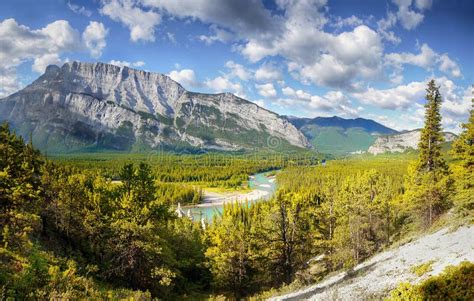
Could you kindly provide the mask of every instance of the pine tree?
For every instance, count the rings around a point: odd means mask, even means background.
[[[456,193],[454,198],[457,209],[467,214],[472,214],[474,207],[474,127],[474,97],[472,100],[472,107],[470,111],[470,117],[468,122],[462,125],[463,131],[453,144],[453,148],[452,151],[454,158],[459,160],[459,164],[455,166],[454,170],[456,181]]]
[[[430,226],[436,218],[451,206],[448,198],[451,192],[452,182],[450,177],[447,165],[442,155],[441,151],[444,140],[442,132],[440,109],[442,100],[439,88],[433,79],[428,84],[426,98],[425,125],[422,130],[419,145],[419,154],[418,159],[415,165],[410,167],[408,175],[407,191],[404,195],[414,212],[417,220],[425,226]]]
[[[442,99],[439,90],[434,80],[431,80],[428,84],[426,99],[428,101],[425,105],[426,110],[425,113],[425,125],[421,132],[421,138],[418,146],[420,153],[417,167],[418,171],[423,171],[446,170],[447,166],[441,154],[441,146],[444,141],[442,131],[440,110]]]

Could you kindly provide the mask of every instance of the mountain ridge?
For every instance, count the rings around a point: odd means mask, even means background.
[[[377,136],[385,134],[394,134],[398,132],[381,124],[369,119],[360,118],[350,119],[345,119],[337,116],[329,117],[302,118],[291,116],[285,116],[296,128],[302,132],[316,149],[321,152],[342,155],[360,152],[365,152],[375,141]]]
[[[101,63],[70,62],[61,67],[53,65],[47,67],[44,74],[25,88],[7,97],[0,100],[0,119],[9,121],[21,136],[27,136],[31,132],[36,145],[43,149],[79,150],[93,147],[117,150],[124,150],[154,148],[161,146],[226,150],[285,147],[308,148],[309,144],[303,134],[284,118],[251,102],[229,93],[210,94],[189,92],[167,75]]]

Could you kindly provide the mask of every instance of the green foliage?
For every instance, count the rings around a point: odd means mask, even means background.
[[[215,221],[210,228],[208,233],[209,245],[206,254],[210,261],[210,269],[213,275],[215,288],[222,289],[233,292],[236,298],[240,298],[251,290],[252,278],[252,256],[250,246],[250,229],[251,225],[250,212],[247,206],[235,203],[236,204],[225,205],[222,217],[219,221]]]
[[[465,261],[457,266],[448,266],[440,275],[431,277],[427,279],[420,284],[416,285],[412,285],[408,283],[401,283],[391,294],[387,301],[435,300],[474,300],[474,290],[472,285],[474,282],[474,264],[470,262]]]
[[[421,225],[425,227],[431,226],[434,220],[452,206],[449,198],[452,192],[452,180],[449,176],[448,167],[442,155],[442,144],[444,140],[442,133],[440,109],[442,99],[434,80],[431,80],[428,84],[426,99],[425,124],[424,128],[422,129],[420,141],[418,147],[419,151],[418,160],[409,170],[406,182],[407,192],[405,195],[405,201],[408,207],[412,209]]]
[[[453,172],[456,179],[456,183],[455,188],[456,192],[454,200],[459,212],[464,215],[472,215],[474,211],[474,130],[474,98],[472,101],[472,106],[468,122],[462,125],[464,130],[453,144],[452,153],[454,158],[458,160],[454,166]]]
[[[204,264],[204,245],[201,238],[202,230],[196,223],[176,221],[166,199],[154,193],[161,191],[149,166],[143,163],[136,168],[132,165],[125,165],[120,172],[124,182],[115,185],[95,171],[79,170],[42,161],[39,154],[10,132],[6,124],[0,128],[1,141],[0,148],[1,185],[0,190],[1,206],[0,286],[7,297],[18,299],[87,299],[126,298],[149,299],[153,296],[165,298],[186,291],[188,287],[199,289],[206,287],[210,280]],[[185,250],[179,249],[178,244],[190,246]],[[147,291],[151,293],[133,292],[129,289]],[[104,288],[109,286],[119,287],[109,290]]]
[[[432,265],[435,261],[434,260],[430,260],[430,261],[411,267],[411,272],[420,277],[429,272],[432,270]]]

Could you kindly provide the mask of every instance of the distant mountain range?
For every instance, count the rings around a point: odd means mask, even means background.
[[[336,117],[299,118],[279,115],[246,100],[229,93],[209,94],[190,92],[166,75],[100,63],[69,62],[60,67],[54,65],[48,66],[44,74],[22,90],[0,100],[0,121],[8,121],[16,132],[27,139],[31,135],[35,146],[50,153],[117,150],[122,151],[146,151],[158,148],[169,150],[195,150],[199,149],[228,151],[262,149],[281,151],[313,148],[323,153],[342,154],[359,151],[366,151],[380,135],[394,134],[398,132],[374,121],[360,118],[348,119]]]
[[[205,94],[186,91],[180,84],[163,74],[153,73],[101,63],[92,63],[70,62],[60,67],[52,65],[34,82],[20,91],[0,100],[0,119],[10,122],[17,133],[27,138],[31,133],[35,145],[41,149],[51,152],[91,151],[102,150],[143,151],[160,147],[168,149],[198,149],[233,150],[263,148],[275,149],[306,148],[310,146],[305,136],[286,119],[253,103],[229,93],[215,94]]]
[[[315,149],[323,153],[341,154],[345,154],[353,152],[366,151],[375,141],[379,135],[384,135],[397,134],[398,132],[372,120],[360,118],[352,119],[346,119],[335,116],[331,117],[302,118],[287,116],[287,119],[299,130],[306,136]]]

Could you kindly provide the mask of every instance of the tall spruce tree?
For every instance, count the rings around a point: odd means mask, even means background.
[[[428,84],[426,98],[427,102],[425,105],[426,110],[425,113],[425,125],[421,132],[421,138],[418,147],[420,152],[417,169],[422,172],[425,171],[429,172],[437,170],[446,170],[447,166],[441,154],[441,148],[444,141],[442,131],[440,110],[442,99],[439,90],[434,80],[431,80]]]
[[[455,165],[454,171],[456,180],[456,193],[454,197],[455,204],[458,210],[464,214],[472,214],[474,210],[474,130],[474,97],[472,100],[472,105],[468,122],[462,125],[463,131],[455,141],[453,144],[453,149],[452,151],[454,158],[459,160],[459,164]]]
[[[452,181],[449,175],[448,167],[442,155],[442,144],[444,141],[442,131],[440,110],[442,99],[439,88],[433,79],[428,84],[426,98],[425,125],[422,130],[419,145],[419,156],[415,165],[410,167],[406,193],[404,198],[408,199],[409,204],[415,214],[415,218],[425,227],[429,227],[437,217],[450,207],[449,196],[451,192]]]

